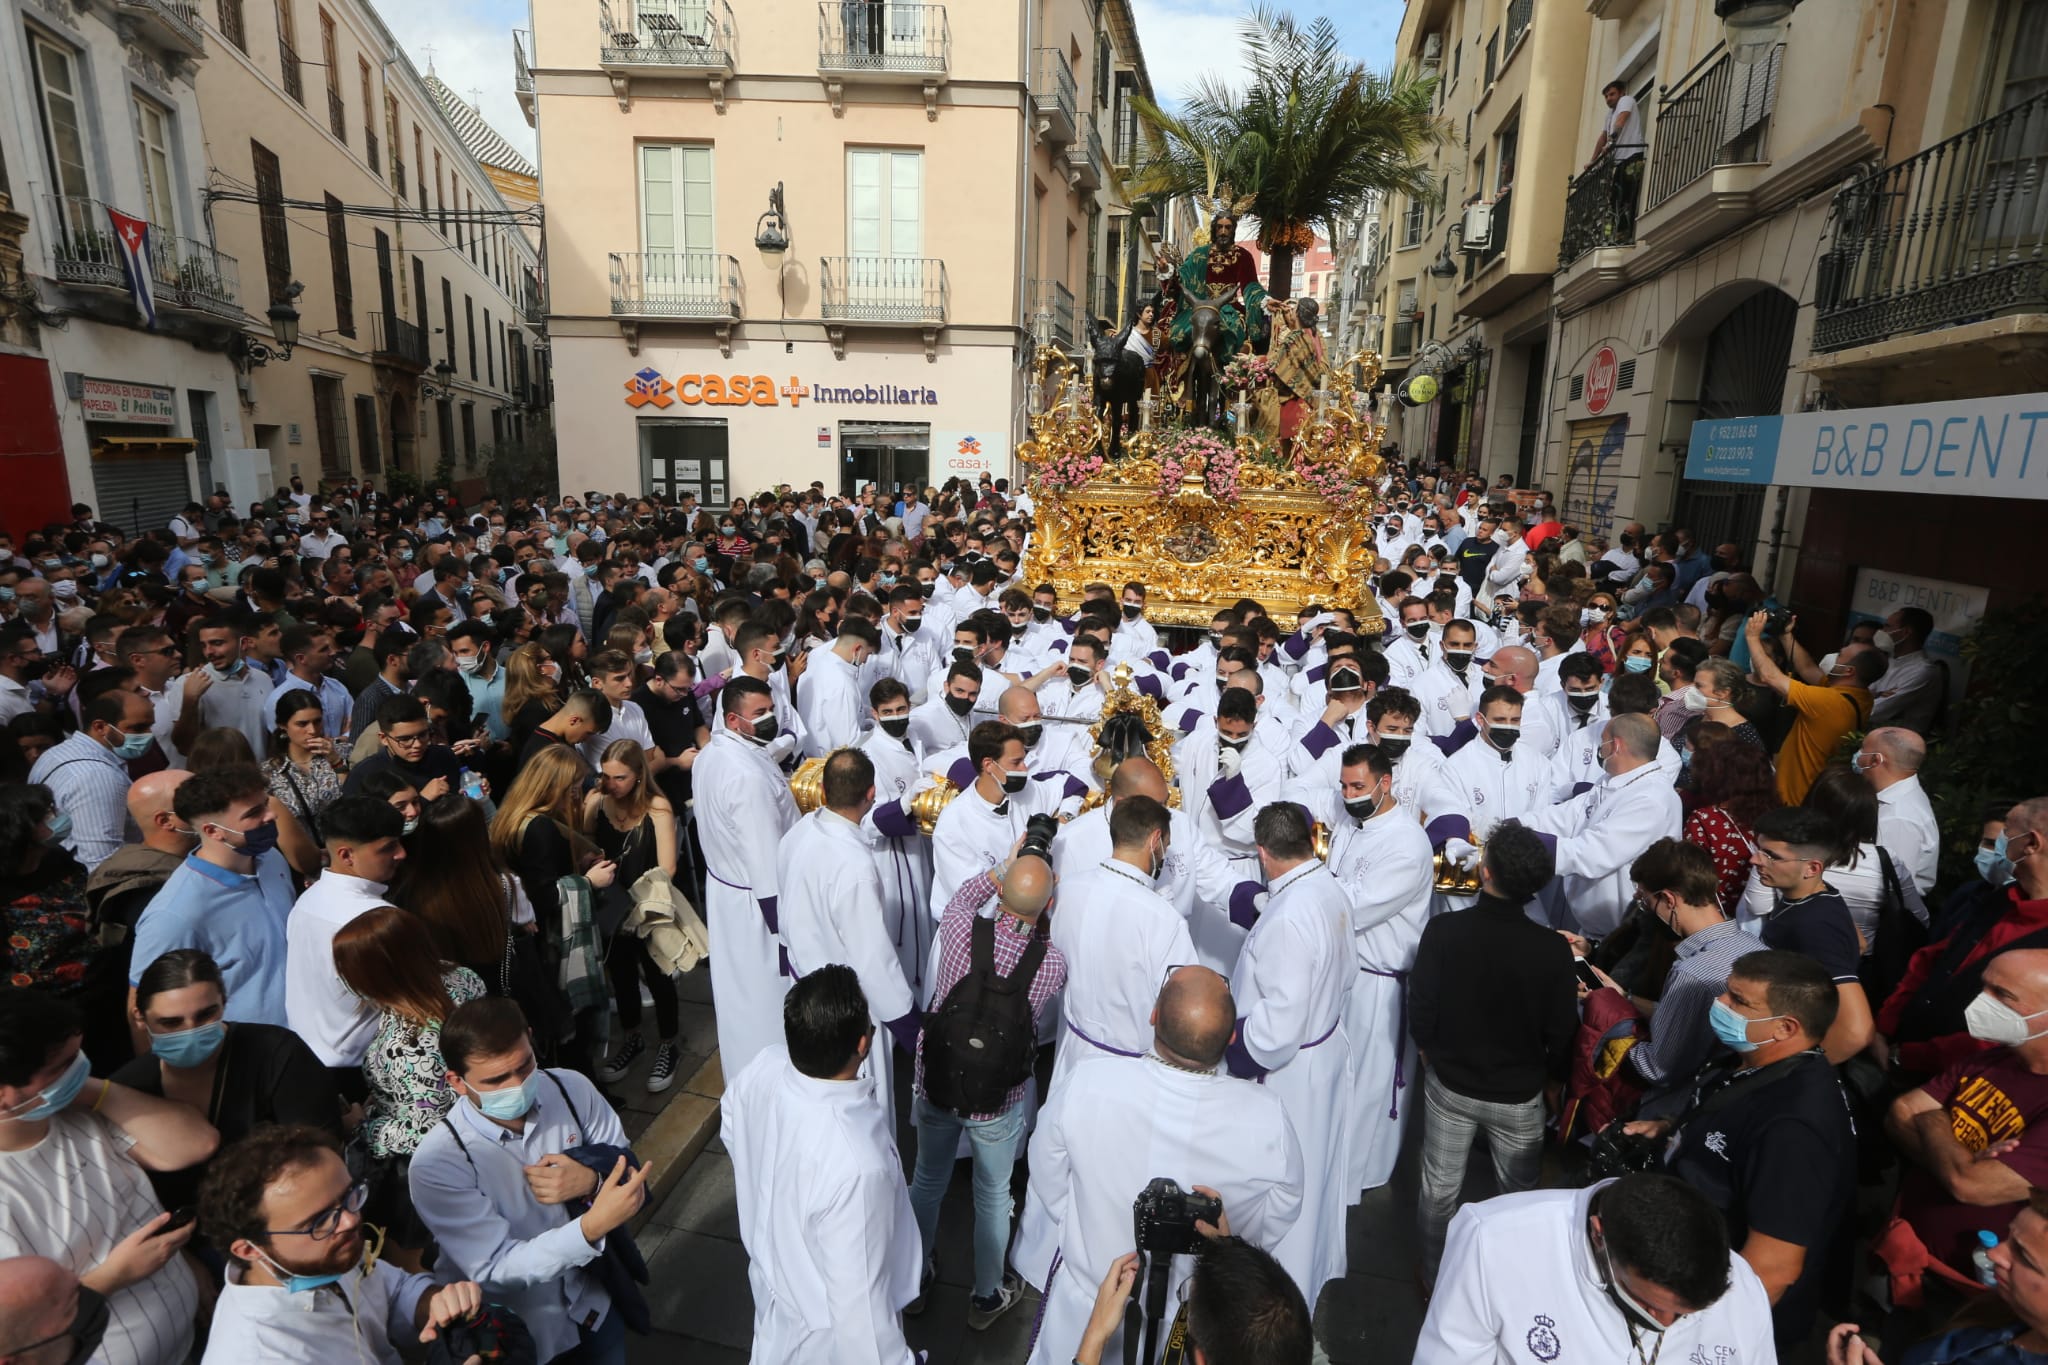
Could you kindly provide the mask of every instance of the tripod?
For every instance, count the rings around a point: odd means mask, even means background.
[[[1158,1337],[1168,1304],[1172,1254],[1146,1250],[1143,1295],[1134,1294],[1126,1303],[1124,1312],[1123,1351],[1124,1365],[1152,1365],[1158,1358]],[[1139,1341],[1142,1329],[1143,1353],[1139,1355]]]

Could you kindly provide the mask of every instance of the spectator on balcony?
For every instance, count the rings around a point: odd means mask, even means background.
[[[1604,85],[1601,93],[1609,111],[1587,168],[1591,169],[1605,157],[1614,163],[1610,187],[1610,216],[1614,243],[1633,242],[1637,198],[1642,180],[1647,144],[1636,102],[1619,79]]]

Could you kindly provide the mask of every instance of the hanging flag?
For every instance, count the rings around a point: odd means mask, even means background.
[[[107,210],[112,223],[123,267],[127,275],[132,297],[147,328],[154,329],[158,320],[153,290],[154,283],[152,229],[147,221],[125,214],[110,206]]]

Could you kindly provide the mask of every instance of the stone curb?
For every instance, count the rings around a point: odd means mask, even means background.
[[[647,1199],[631,1224],[632,1232],[640,1233],[717,1131],[724,1078],[718,1052],[714,1052],[683,1085],[682,1090],[653,1119],[635,1147],[636,1154],[654,1169],[647,1182]]]

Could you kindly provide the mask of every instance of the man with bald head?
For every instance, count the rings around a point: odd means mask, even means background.
[[[1925,742],[1916,732],[1902,727],[1884,726],[1867,732],[1852,764],[1876,791],[1879,807],[1877,844],[1890,856],[1894,866],[1912,877],[1923,895],[1931,890],[1937,874],[1940,834],[1931,804],[1917,776],[1926,756]]]
[[[1214,845],[1200,837],[1195,821],[1183,810],[1169,805],[1169,786],[1157,764],[1141,755],[1120,762],[1110,776],[1105,803],[1066,824],[1053,846],[1055,867],[1063,881],[1098,867],[1113,854],[1110,819],[1117,802],[1138,795],[1167,806],[1170,828],[1164,865],[1153,885],[1186,923],[1196,961],[1222,972],[1234,965],[1236,948],[1243,935],[1229,924],[1234,903],[1242,915],[1262,886],[1244,877]]]
[[[1656,761],[1661,735],[1653,719],[1638,713],[1612,716],[1603,731],[1595,757],[1601,774],[1591,788],[1555,805],[1528,812],[1522,821],[1550,846],[1558,874],[1540,898],[1553,926],[1598,939],[1617,928],[1634,895],[1630,866],[1660,839],[1679,837],[1683,824],[1683,807],[1669,777]]]
[[[1526,703],[1522,720],[1520,747],[1526,754],[1545,761],[1553,757],[1562,743],[1564,733],[1558,716],[1552,715],[1553,707],[1536,704],[1536,686],[1542,663],[1535,651],[1524,646],[1511,645],[1499,648],[1480,664],[1486,684],[1511,686],[1524,697]]]
[[[1104,1273],[1131,1245],[1131,1203],[1152,1179],[1163,1177],[1220,1197],[1233,1234],[1270,1253],[1301,1215],[1304,1181],[1301,1149],[1278,1096],[1271,1089],[1230,1077],[1219,1066],[1235,1032],[1236,1004],[1224,978],[1199,964],[1172,970],[1156,993],[1149,1046],[1140,1056],[1094,1056],[1076,1066],[1042,1111],[1031,1145],[1029,1193],[1014,1256],[1020,1272],[1046,1294],[1042,1321],[1030,1360],[1033,1365],[1062,1365],[1073,1357]],[[1173,1263],[1168,1302],[1177,1302],[1194,1260],[1180,1255]],[[1113,1336],[1100,1358],[1121,1359],[1121,1337]]]
[[[1770,613],[1759,610],[1748,618],[1743,628],[1755,679],[1783,696],[1795,719],[1776,757],[1778,794],[1783,805],[1800,805],[1821,771],[1833,760],[1843,736],[1868,726],[1873,706],[1872,686],[1885,674],[1887,658],[1872,645],[1850,644],[1839,651],[1829,672],[1823,675],[1795,634],[1796,618],[1784,629],[1783,637],[1792,665],[1791,674],[1780,666],[1766,642]],[[1821,679],[1823,686],[1801,679]]]
[[[20,1256],[0,1260],[0,1361],[10,1365],[50,1365],[93,1358],[109,1324],[106,1303],[99,1293],[82,1287],[74,1274],[59,1263],[39,1256]]]
[[[1014,1306],[1022,1295],[1016,1278],[1003,1267],[1011,1229],[1013,1171],[1025,1128],[1025,1096],[1033,1078],[1025,1073],[993,1112],[960,1113],[933,1102],[926,1067],[926,1036],[919,1036],[914,1106],[919,1140],[910,1196],[922,1238],[928,1286],[940,1204],[950,1181],[963,1133],[972,1152],[975,1216],[972,1290],[968,1316],[968,1329],[981,1332]],[[944,1012],[947,999],[975,966],[977,940],[992,954],[993,972],[1025,991],[1039,1044],[1046,1042],[1047,1004],[1067,981],[1067,963],[1059,948],[1049,942],[1050,927],[1043,917],[1057,884],[1052,867],[1042,856],[1013,849],[1005,863],[967,878],[946,903],[939,925],[929,1028]],[[1023,961],[1036,941],[1043,950],[1030,980],[1023,980]],[[922,1311],[923,1293],[908,1311]]]

